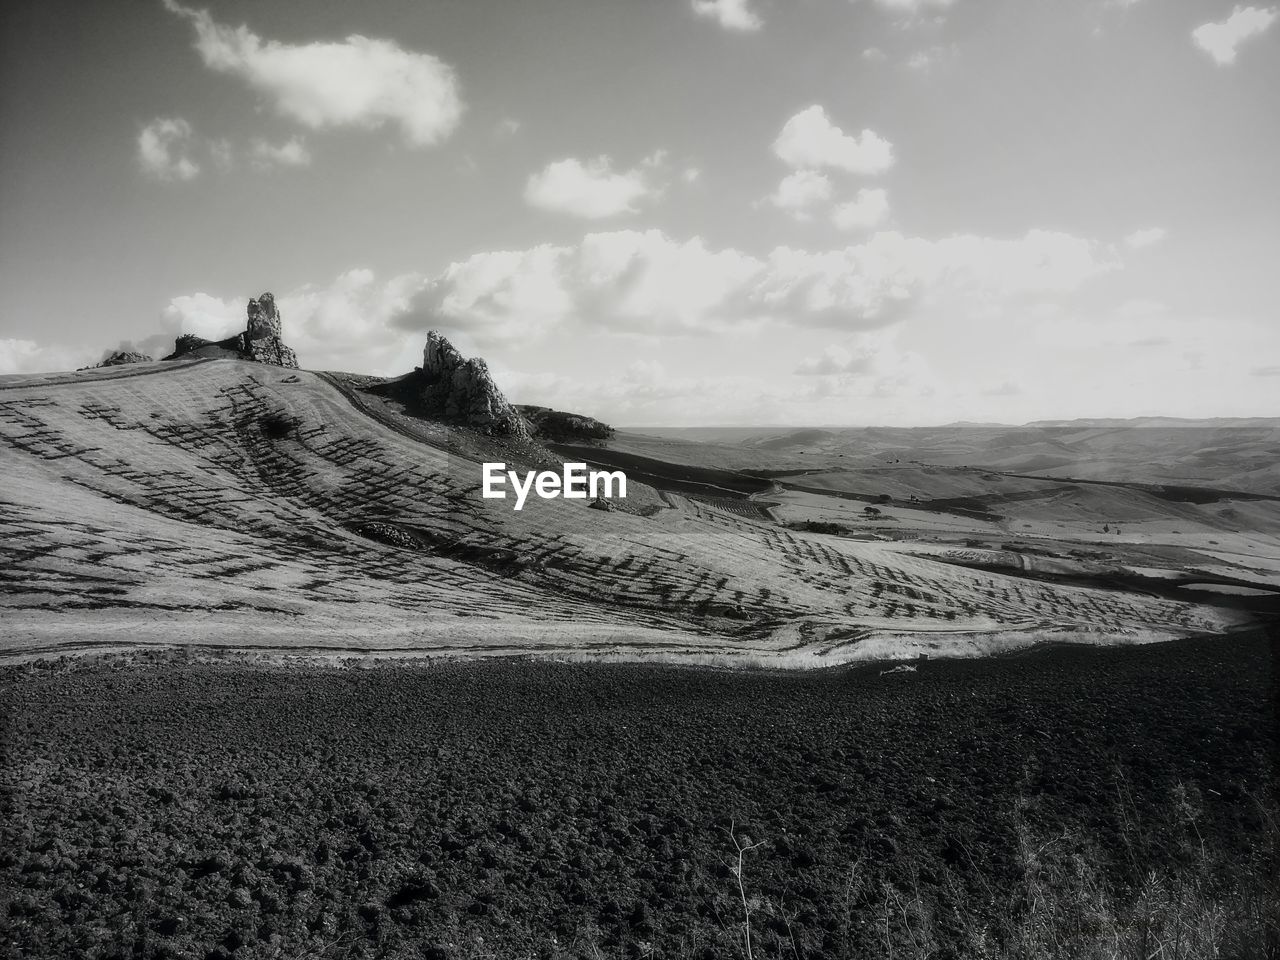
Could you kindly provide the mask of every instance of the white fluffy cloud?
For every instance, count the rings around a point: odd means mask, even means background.
[[[601,219],[621,214],[637,212],[639,204],[658,195],[662,190],[651,183],[650,169],[661,163],[661,154],[655,154],[638,166],[627,171],[615,172],[607,155],[585,161],[569,158],[551,162],[542,170],[530,176],[526,184],[524,198],[530,205],[549,211],[587,219]]]
[[[304,366],[315,369],[339,369],[380,374],[399,374],[421,363],[422,338],[392,323],[411,309],[410,297],[423,283],[418,276],[397,277],[382,282],[368,269],[352,269],[323,286],[308,285],[276,296],[287,342],[296,349]],[[202,293],[174,297],[163,313],[164,332],[138,346],[156,356],[170,351],[175,336],[188,333],[212,340],[221,340],[245,329],[247,298],[224,298]]]
[[[245,303],[228,301],[199,292],[173,298],[163,312],[162,319],[166,334],[163,339],[167,340],[169,335],[191,334],[210,340],[222,340],[244,328]]]
[[[364,269],[350,270],[326,285],[305,287],[277,295],[287,339],[306,367],[395,374],[418,364],[426,330],[443,329],[481,347],[526,342],[544,335],[598,332],[627,336],[672,335],[749,329],[766,325],[838,329],[851,333],[887,328],[908,314],[915,304],[935,296],[957,309],[974,302],[981,308],[1026,296],[1068,292],[1117,264],[1100,257],[1095,243],[1069,235],[1036,230],[1014,240],[963,235],[934,241],[881,232],[856,245],[820,252],[781,247],[761,257],[732,248],[711,249],[699,238],[677,240],[657,230],[590,233],[574,244],[478,253],[435,274],[415,273],[383,280]],[[227,299],[201,293],[174,298],[165,313],[166,335],[146,351],[162,356],[179,332],[220,340],[244,328],[246,295]],[[850,347],[850,360],[835,354],[811,373],[856,373],[858,352]],[[858,342],[888,357],[887,339],[864,338]],[[881,362],[878,377],[893,373]]]
[[[1124,244],[1133,249],[1138,249],[1155,245],[1164,240],[1167,235],[1167,231],[1159,227],[1151,227],[1137,230],[1124,237]]]
[[[1225,21],[1205,23],[1193,30],[1191,35],[1194,43],[1220,65],[1234,64],[1237,54],[1237,47],[1245,40],[1270,28],[1277,18],[1277,9],[1235,6],[1230,16]]]
[[[197,50],[208,69],[240,77],[267,98],[279,113],[313,129],[340,127],[377,128],[389,123],[398,125],[408,143],[420,146],[437,143],[452,134],[462,116],[463,108],[455,70],[432,55],[403,50],[396,42],[352,34],[343,41],[290,44],[262,39],[245,26],[233,28],[215,22],[207,11],[187,8],[172,0],[163,0],[167,9],[190,20],[195,25]]]
[[[891,167],[894,161],[892,145],[873,131],[865,129],[857,136],[846,134],[830,120],[822,106],[813,104],[787,120],[773,145],[775,154],[794,169],[811,169],[830,168],[866,175],[881,173]]]
[[[887,191],[881,188],[864,188],[859,190],[854,199],[837,205],[832,212],[832,221],[836,227],[844,231],[866,231],[881,225],[888,217],[890,209]]]
[[[190,156],[194,133],[189,123],[184,119],[176,117],[156,119],[143,128],[138,138],[138,160],[144,172],[158,179],[186,181],[195,178],[200,172],[200,167]]]
[[[811,218],[810,208],[830,200],[832,193],[832,187],[830,179],[822,173],[811,170],[798,170],[784,177],[772,195],[766,199],[768,203],[799,220],[807,220]]]
[[[262,139],[255,139],[250,145],[249,153],[251,162],[255,168],[264,170],[282,167],[297,167],[310,165],[312,157],[305,143],[298,138],[294,137],[280,144],[274,144]]]
[[[728,30],[747,32],[759,30],[763,24],[761,18],[750,8],[749,0],[691,0],[692,9],[698,16],[714,20],[722,27]]]
[[[736,249],[710,250],[699,237],[680,242],[657,230],[587,234],[579,244],[477,254],[426,280],[399,325],[423,331],[434,325],[466,330],[479,342],[535,336],[569,325],[637,334],[711,331],[767,322],[855,329],[884,326],[903,316],[915,301],[932,296],[971,299],[985,306],[1024,295],[1067,292],[1118,264],[1100,255],[1094,242],[1066,234],[1034,230],[1015,240],[965,235],[932,241],[884,231],[857,245],[819,252],[780,247],[762,258]]]

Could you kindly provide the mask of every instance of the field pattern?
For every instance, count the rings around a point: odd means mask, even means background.
[[[522,512],[479,495],[480,464],[449,450],[444,428],[407,432],[372,417],[327,378],[232,360],[159,366],[115,377],[97,373],[0,384],[0,534],[3,647],[8,655],[157,643],[263,647],[289,652],[469,655],[527,653],[595,657],[680,655],[810,665],[884,654],[867,639],[891,637],[909,651],[962,652],[966,644],[1015,644],[1028,638],[1139,639],[1223,630],[1231,625],[1221,612],[1184,603],[1099,590],[1038,584],[907,555],[887,545],[790,531],[774,524],[755,501],[696,500],[668,493],[653,516],[589,510],[582,501],[530,499]]]

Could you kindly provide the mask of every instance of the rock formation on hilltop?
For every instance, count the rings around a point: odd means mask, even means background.
[[[525,421],[497,387],[488,371],[485,361],[479,358],[465,359],[447,339],[431,330],[425,346],[420,399],[427,409],[448,420],[460,423],[487,434],[528,438],[529,431]]]
[[[562,443],[587,442],[605,440],[615,436],[614,428],[603,422],[588,416],[555,410],[547,407],[528,405],[517,405],[517,410],[530,425],[533,434],[537,439]]]
[[[170,360],[191,356],[250,360],[283,367],[298,368],[295,352],[283,342],[281,316],[271,293],[264,293],[260,298],[248,300],[246,331],[222,341],[210,341],[191,334],[184,334],[176,339],[174,352],[163,359]]]
[[[250,299],[247,306],[248,322],[246,332],[247,340],[252,341],[267,338],[279,339],[282,335],[281,317],[275,303],[273,294],[267,292],[257,299]]]
[[[281,339],[281,316],[275,304],[273,295],[269,292],[256,299],[250,299],[247,306],[247,328],[244,334],[244,349],[252,359],[259,362],[294,368],[298,367],[296,355]]]
[[[100,368],[121,365],[154,361],[151,356],[132,350],[116,350],[109,354],[95,366]]]

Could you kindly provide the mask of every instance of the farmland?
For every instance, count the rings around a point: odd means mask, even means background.
[[[802,488],[724,468],[667,469],[666,474],[704,487],[687,495],[637,482],[615,512],[590,511],[581,502],[536,500],[519,512],[479,495],[481,459],[544,467],[560,462],[542,447],[488,438],[407,416],[337,377],[216,359],[0,383],[0,442],[7,446],[0,497],[0,601],[6,623],[0,652],[11,658],[149,647],[234,648],[325,657],[362,653],[456,657],[522,655],[820,667],[863,659],[997,652],[1055,639],[1093,643],[1135,642],[1247,628],[1253,618],[1222,604],[1021,578],[996,568],[958,565],[945,549],[975,535],[1035,534],[1079,543],[1095,535],[1096,519],[1032,514],[1019,525],[896,499],[862,539],[806,533],[774,521],[843,518],[862,507],[859,500],[805,491],[823,479],[802,478]],[[1209,551],[1215,539],[1253,558],[1277,555],[1267,520],[1246,545],[1218,519],[1185,515],[1225,506],[1176,505],[1188,530],[1218,524],[1194,543],[1210,552],[1163,559],[1156,544],[1114,562],[1156,564],[1271,586],[1234,554]],[[1233,509],[1274,511],[1266,501]]]
[[[1260,807],[1275,767],[1274,640],[1254,635],[1227,645],[1205,640],[1115,649],[1060,647],[1014,658],[929,663],[908,674],[868,666],[818,673],[745,673],[661,667],[523,662],[330,668],[160,656],[9,667],[0,676],[0,696],[8,721],[0,868],[9,931],[0,956],[173,957],[736,956],[742,913],[732,875],[730,828],[763,843],[747,862],[745,884],[761,904],[752,929],[762,955],[879,957],[929,938],[948,957],[984,929],[994,938],[1027,916],[1023,832],[1053,843],[1062,863],[1084,854],[1108,889],[1125,892],[1149,870],[1175,869],[1194,837],[1241,870],[1259,853]]]

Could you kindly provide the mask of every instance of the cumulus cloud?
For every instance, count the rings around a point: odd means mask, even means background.
[[[251,142],[249,154],[251,163],[258,169],[267,170],[282,167],[297,167],[310,165],[312,157],[305,143],[298,138],[294,137],[280,144],[274,144],[259,138]]]
[[[1238,47],[1242,42],[1269,29],[1278,17],[1276,8],[1245,7],[1236,5],[1228,19],[1221,22],[1208,22],[1194,29],[1191,34],[1194,44],[1205,52],[1219,65],[1229,65],[1235,62]]]
[[[714,20],[724,29],[743,32],[750,32],[759,30],[763,24],[762,19],[749,7],[749,0],[691,0],[692,9],[698,17]]]
[[[1155,245],[1164,240],[1167,235],[1167,231],[1159,227],[1152,227],[1137,230],[1131,233],[1124,238],[1125,245],[1133,249],[1138,249]]]
[[[243,329],[245,316],[245,303],[237,301],[228,301],[200,292],[173,298],[162,313],[162,321],[166,333],[176,337],[182,334],[192,334],[208,340],[222,340]]]
[[[1012,240],[963,235],[934,241],[881,232],[858,244],[822,252],[780,247],[761,257],[734,248],[714,249],[697,237],[679,240],[657,230],[589,233],[577,243],[478,253],[434,273],[417,272],[384,279],[365,269],[349,270],[326,284],[277,293],[287,338],[307,367],[394,374],[418,365],[425,331],[439,328],[480,347],[527,342],[547,334],[598,333],[635,337],[745,331],[771,325],[835,329],[854,334],[890,328],[926,298],[938,296],[958,309],[973,298],[981,305],[1073,289],[1117,264],[1100,258],[1094,243],[1068,235],[1035,230]],[[243,329],[248,291],[230,299],[202,292],[174,298],[164,313],[165,337],[145,351],[161,356],[180,332],[217,340]],[[863,339],[848,347],[851,360],[835,354],[818,373],[856,373],[860,348],[890,356],[889,339]],[[877,376],[888,377],[893,370],[881,363]]]
[[[798,220],[807,220],[811,218],[810,208],[830,199],[832,192],[831,180],[825,175],[814,170],[798,170],[783,178],[772,195],[765,201]]]
[[[773,145],[775,154],[794,169],[810,169],[831,168],[857,174],[876,174],[887,170],[894,162],[892,145],[873,131],[865,129],[857,136],[846,134],[830,120],[823,106],[813,104],[787,120]]]
[[[651,183],[650,169],[662,163],[661,153],[652,156],[637,167],[616,173],[608,155],[584,161],[568,158],[549,163],[544,169],[530,176],[526,184],[524,196],[527,203],[544,210],[587,219],[600,219],[638,211],[638,205],[657,196],[662,190]]]
[[[279,113],[315,130],[337,127],[377,128],[389,123],[399,126],[407,142],[416,146],[432,145],[448,137],[457,126],[464,110],[454,69],[430,54],[405,51],[396,42],[353,34],[342,41],[319,41],[306,44],[289,44],[263,39],[244,26],[233,28],[217,23],[206,10],[194,10],[171,0],[163,0],[167,10],[191,20],[196,30],[196,49],[208,69],[239,77],[264,96]]]
[[[854,199],[837,205],[832,212],[832,222],[842,231],[863,231],[872,229],[882,224],[888,217],[890,208],[887,191],[881,188],[864,188],[859,190]]]
[[[419,330],[441,325],[465,330],[480,342],[536,336],[569,325],[635,334],[693,333],[768,323],[862,329],[884,326],[906,315],[914,302],[933,295],[970,298],[984,305],[1025,295],[1068,292],[1118,264],[1101,256],[1093,242],[1066,234],[1035,230],[1016,240],[964,235],[931,241],[883,231],[854,246],[815,252],[781,246],[762,258],[733,248],[712,250],[699,238],[681,241],[656,230],[588,234],[579,244],[479,253],[424,281],[411,309],[396,323]]]
[[[350,369],[379,374],[399,374],[421,363],[422,338],[399,327],[393,321],[410,311],[410,297],[423,283],[417,274],[380,280],[368,269],[351,269],[324,285],[308,285],[277,295],[276,300],[282,316],[286,341],[297,350],[303,365],[317,369]],[[146,353],[168,353],[177,335],[189,333],[211,340],[222,340],[244,329],[248,294],[237,297],[222,297],[201,292],[172,298],[162,315],[164,333],[145,341]]]
[[[192,126],[184,119],[179,117],[156,118],[144,127],[138,138],[138,160],[144,172],[156,179],[186,181],[195,178],[200,172],[200,167],[190,156],[193,140]]]

